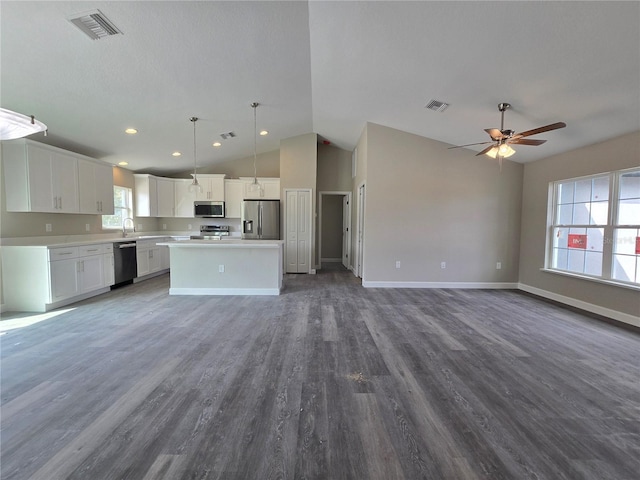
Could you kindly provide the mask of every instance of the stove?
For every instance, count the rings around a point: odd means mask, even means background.
[[[200,225],[200,235],[193,235],[190,237],[191,239],[212,240],[218,240],[225,236],[229,236],[229,226],[211,225]]]

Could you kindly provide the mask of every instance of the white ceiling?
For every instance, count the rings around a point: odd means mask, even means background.
[[[165,1],[163,2],[0,1],[1,51],[0,106],[35,116],[49,126],[49,136],[36,135],[32,138],[112,162],[127,161],[131,170],[170,174],[193,168],[193,129],[188,117],[197,116],[198,166],[253,156],[253,112],[249,103],[258,100],[258,128],[267,128],[269,136],[257,138],[258,153],[278,149],[280,140],[313,131],[341,148],[352,151],[367,120],[455,145],[489,140],[484,128],[501,127],[497,103],[508,102],[513,106],[505,115],[505,127],[519,132],[562,120],[568,127],[534,137],[549,141],[540,147],[520,146],[511,160],[528,162],[640,129],[640,2],[501,2],[305,1],[263,2]],[[66,19],[71,15],[99,8],[124,34],[93,41]],[[452,104],[444,113],[437,113],[423,108],[431,98]],[[210,144],[229,130],[238,135],[215,150]],[[134,137],[122,133],[130,125],[140,130]],[[170,155],[175,149],[184,153],[177,159]],[[470,154],[483,149],[471,146]]]

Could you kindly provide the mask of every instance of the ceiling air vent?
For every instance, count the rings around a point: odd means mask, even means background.
[[[221,138],[225,140],[236,137],[236,133],[232,131],[224,133],[222,133],[220,134]]]
[[[436,100],[430,100],[428,104],[424,107],[426,108],[437,112],[442,112],[446,110],[449,106],[449,104],[447,103]]]
[[[97,40],[114,35],[123,34],[100,10],[96,10],[74,15],[68,18],[69,21],[75,25],[93,40]]]

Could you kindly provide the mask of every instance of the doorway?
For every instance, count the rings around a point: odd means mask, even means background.
[[[342,269],[353,270],[351,259],[351,191],[326,191],[319,194],[318,249],[319,268],[333,268],[342,265]]]

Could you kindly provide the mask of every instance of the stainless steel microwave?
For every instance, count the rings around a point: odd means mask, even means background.
[[[225,202],[221,201],[194,201],[194,216],[200,218],[225,218]]]

